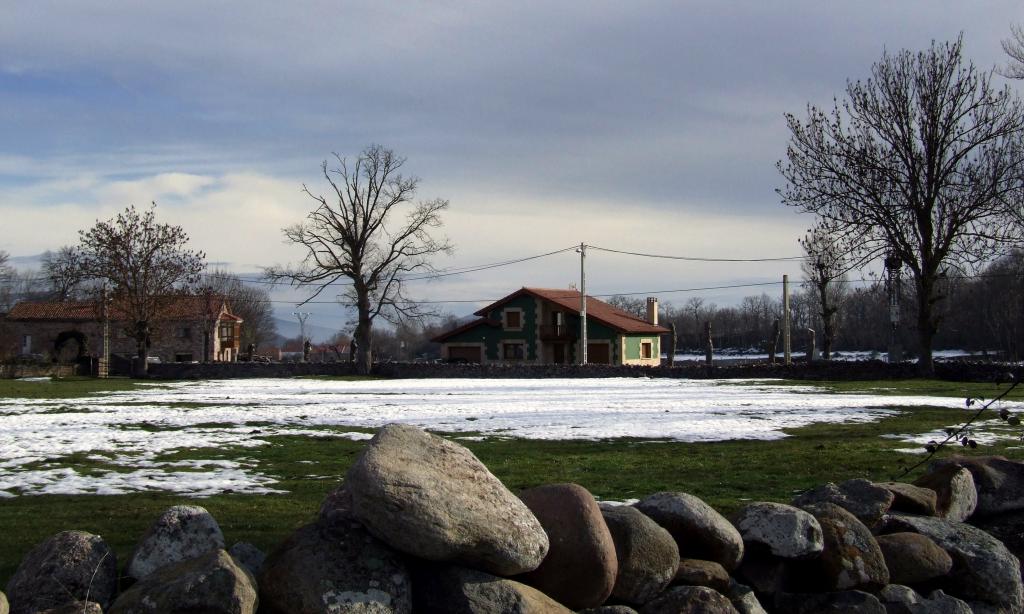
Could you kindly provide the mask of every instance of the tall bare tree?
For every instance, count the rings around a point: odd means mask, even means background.
[[[838,315],[846,290],[844,283],[847,274],[858,265],[853,244],[848,241],[848,237],[824,225],[819,225],[812,229],[799,242],[804,252],[804,259],[801,266],[807,284],[813,288],[814,296],[822,326],[822,357],[826,360],[830,360],[832,348],[838,329]]]
[[[303,222],[284,229],[285,239],[304,248],[307,254],[301,264],[293,268],[270,268],[265,272],[270,279],[288,281],[297,286],[315,289],[307,302],[332,287],[339,287],[348,305],[356,309],[357,366],[362,373],[369,372],[372,362],[372,331],[374,320],[379,316],[392,323],[429,314],[421,305],[408,300],[405,293],[405,278],[411,273],[432,271],[430,257],[451,250],[447,239],[435,239],[430,233],[442,225],[441,214],[449,205],[447,200],[414,201],[420,179],[399,173],[406,160],[378,144],[365,148],[352,163],[335,153],[337,166],[331,169],[325,160],[320,169],[331,190],[328,197],[313,193],[305,184],[302,189],[316,204]],[[344,280],[347,285],[334,286]]]
[[[786,115],[791,136],[785,161],[777,165],[787,183],[779,192],[784,203],[814,214],[839,230],[858,237],[860,255],[880,255],[891,250],[910,268],[917,290],[917,329],[922,373],[933,373],[932,342],[940,324],[935,304],[943,298],[938,283],[947,269],[972,267],[1022,241],[1021,225],[1007,223],[1009,213],[1022,199],[1024,113],[1020,101],[1006,88],[998,89],[991,84],[991,73],[981,72],[961,57],[962,39],[949,43],[934,43],[926,52],[886,54],[872,68],[868,81],[847,82],[846,99],[829,113],[809,105],[807,120]]]
[[[72,246],[63,246],[55,252],[47,250],[43,255],[41,261],[43,274],[50,286],[51,296],[57,300],[67,300],[73,298],[76,294],[83,281],[80,274],[79,252]]]
[[[1019,24],[1012,24],[1010,27],[1011,33],[1010,37],[1002,40],[1002,48],[1009,58],[1008,63],[998,72],[1008,78],[1015,79],[1024,79],[1024,28]]]
[[[266,288],[246,283],[237,275],[219,269],[203,276],[202,282],[203,290],[217,296],[225,297],[233,314],[243,319],[241,330],[240,346],[245,352],[251,343],[258,348],[276,338],[277,334],[269,292]]]
[[[198,281],[204,266],[205,254],[184,249],[189,239],[181,227],[156,222],[154,202],[146,211],[139,212],[132,205],[109,221],[98,221],[91,229],[80,231],[80,243],[76,249],[80,275],[83,279],[104,280],[110,284],[114,308],[127,322],[126,332],[136,341],[138,361],[135,374],[143,376],[148,372],[147,357],[155,324],[159,321],[168,304]]]

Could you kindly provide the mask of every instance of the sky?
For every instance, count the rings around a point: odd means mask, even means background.
[[[442,233],[456,248],[434,262],[441,270],[513,260],[583,243],[615,250],[703,258],[772,258],[796,256],[810,219],[780,204],[777,162],[786,152],[785,112],[804,116],[807,104],[829,106],[850,79],[864,79],[884,52],[922,48],[963,35],[965,55],[986,71],[1005,60],[999,43],[1024,16],[1024,7],[1011,1],[867,0],[856,2],[671,1],[447,2],[139,2],[41,0],[7,4],[0,12],[0,246],[27,268],[41,252],[77,242],[79,231],[128,207],[156,201],[159,220],[181,225],[212,264],[251,278],[263,267],[298,263],[303,251],[282,241],[282,228],[302,221],[314,204],[301,190],[325,191],[319,165],[335,153],[352,158],[369,144],[380,144],[407,158],[404,171],[420,178],[418,199],[449,199]],[[647,258],[590,250],[586,261],[588,294],[638,293],[679,305],[694,296],[722,305],[778,286],[669,292],[800,278],[798,262],[705,263]],[[580,283],[579,255],[570,251],[516,265],[412,284],[411,297],[438,302],[438,309],[462,316],[523,286],[562,287]],[[275,310],[283,318],[298,310],[311,312],[310,324],[343,330],[349,317],[329,293],[318,303],[295,307],[305,293],[275,289]]]

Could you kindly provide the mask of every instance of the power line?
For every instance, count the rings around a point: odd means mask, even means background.
[[[589,248],[605,252],[651,258],[699,262],[734,262],[739,263],[762,262],[795,261],[804,259],[802,256],[766,258],[748,258],[744,259],[734,258],[721,258],[681,256],[653,254],[612,249],[589,245]]]

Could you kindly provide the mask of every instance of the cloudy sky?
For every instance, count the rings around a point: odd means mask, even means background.
[[[788,139],[782,114],[830,102],[850,79],[863,78],[885,50],[917,49],[964,34],[966,56],[985,69],[1004,62],[1000,45],[1012,23],[1024,20],[1024,8],[1011,1],[867,0],[856,2],[580,1],[458,2],[140,2],[36,0],[5,5],[0,27],[0,246],[27,266],[42,251],[77,242],[77,231],[130,205],[157,201],[160,219],[182,225],[211,261],[248,276],[265,266],[298,261],[302,252],[282,242],[281,228],[300,221],[312,204],[299,188],[323,189],[318,165],[333,152],[353,157],[367,144],[380,143],[409,158],[405,169],[421,178],[420,197],[450,199],[444,230],[457,250],[436,262],[442,268],[487,264],[557,250],[580,242],[620,250],[696,257],[753,258],[794,256],[808,220],[779,204],[777,163]],[[701,264],[591,252],[587,260],[589,293],[654,293],[679,305],[694,295],[722,304],[762,289],[670,293],[666,290],[772,281],[800,274],[796,263]],[[497,298],[523,285],[565,287],[579,280],[579,257],[569,252],[535,261],[416,285],[417,299],[466,301]],[[344,319],[334,304],[305,306],[319,326],[341,327]],[[295,311],[291,295],[277,293],[279,314]],[[461,315],[479,306],[454,302],[445,309]]]

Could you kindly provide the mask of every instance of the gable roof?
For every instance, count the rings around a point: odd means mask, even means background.
[[[486,318],[479,318],[441,334],[432,338],[431,341],[441,343],[449,338],[457,335],[481,325],[487,325],[497,329],[501,326],[501,322]]]
[[[98,301],[22,301],[15,304],[6,316],[8,320],[74,322],[98,321],[101,317],[101,309]],[[231,314],[226,299],[222,297],[195,295],[183,295],[167,302],[161,310],[160,319],[167,320],[197,320],[208,314],[218,319],[241,322],[241,318]],[[110,310],[110,319],[116,321],[126,321],[125,310],[114,303]]]
[[[592,318],[620,332],[657,334],[670,333],[669,328],[651,324],[645,320],[593,297],[587,295],[587,318]],[[580,315],[581,296],[579,291],[574,289],[557,289],[525,287],[476,312],[475,315],[485,316],[492,310],[498,308],[516,298],[526,295],[533,296],[557,305],[569,313]]]

